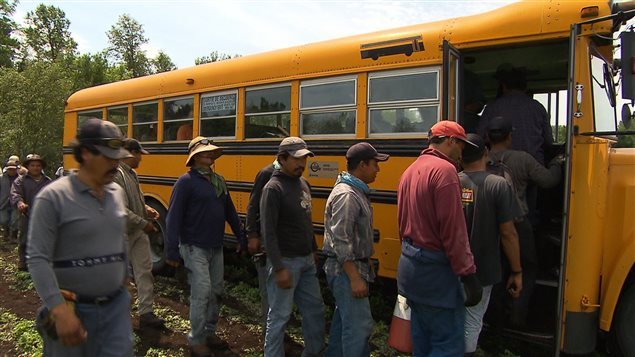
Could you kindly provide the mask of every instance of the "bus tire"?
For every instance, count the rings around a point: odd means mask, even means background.
[[[622,294],[618,303],[615,313],[610,335],[610,344],[611,354],[617,356],[631,357],[635,356],[635,283],[631,283]]]
[[[166,232],[166,216],[167,212],[163,205],[152,199],[148,199],[147,204],[158,212],[160,216],[159,219],[154,222],[158,232],[148,235],[150,243],[152,266],[152,273],[156,275],[162,272],[166,265],[165,260],[165,247],[164,232]]]

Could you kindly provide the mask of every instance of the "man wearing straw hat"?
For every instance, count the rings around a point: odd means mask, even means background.
[[[200,136],[193,139],[189,144],[186,165],[192,168],[180,177],[174,185],[168,209],[167,220],[167,263],[175,267],[179,265],[179,257],[183,258],[191,288],[190,295],[190,316],[191,329],[188,336],[192,356],[210,356],[212,352],[210,348],[219,349],[226,348],[228,344],[216,335],[216,325],[219,314],[219,303],[223,290],[223,241],[226,221],[242,245],[246,243],[240,225],[240,221],[223,177],[217,174],[212,167],[214,163],[222,154],[222,149],[212,144],[212,140]]]

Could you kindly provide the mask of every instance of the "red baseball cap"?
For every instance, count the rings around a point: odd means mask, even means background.
[[[458,139],[466,143],[475,147],[479,147],[477,145],[467,139],[466,133],[463,127],[457,123],[453,121],[447,120],[442,120],[437,123],[431,127],[429,134],[430,137],[450,137]]]

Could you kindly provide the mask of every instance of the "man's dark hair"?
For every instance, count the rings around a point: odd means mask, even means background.
[[[526,90],[527,84],[526,76],[523,70],[514,68],[505,75],[501,77],[500,81],[506,85],[510,89],[522,90]]]
[[[437,145],[442,143],[448,138],[446,137],[432,137],[430,132],[429,144],[433,144]]]
[[[491,145],[498,144],[504,142],[511,133],[509,132],[493,131],[489,131],[487,135],[487,136]]]
[[[471,150],[464,150],[462,155],[462,159],[463,163],[468,164],[470,164],[479,160],[485,155],[485,150],[475,149]]]
[[[73,150],[73,154],[74,158],[79,164],[83,164],[82,152],[82,148],[87,150],[91,153],[95,155],[101,154],[100,153],[93,145],[85,143],[81,143],[81,142],[74,140],[71,144]]]
[[[290,155],[288,152],[285,151],[283,152],[278,153],[277,158],[279,159],[281,158],[286,160]]]
[[[361,162],[365,162],[367,164],[369,163],[370,159],[366,159],[364,160],[351,160],[347,161],[347,171],[350,172],[355,170],[356,169],[357,169]]]

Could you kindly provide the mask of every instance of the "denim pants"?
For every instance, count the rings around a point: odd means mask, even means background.
[[[465,353],[471,353],[476,351],[478,343],[478,339],[483,325],[483,319],[488,307],[493,285],[486,286],[483,286],[483,291],[481,301],[477,304],[470,307],[466,307],[465,323],[465,327],[464,331],[465,335]]]
[[[277,286],[275,278],[275,273],[270,262],[267,263],[267,290],[269,302],[269,308],[264,349],[264,355],[268,357],[277,357],[284,356],[284,338],[285,328],[291,314],[294,301],[302,316],[302,330],[305,346],[302,357],[319,356],[323,353],[325,329],[324,312],[324,305],[318,282],[316,266],[312,254],[305,256],[288,258],[283,256],[282,261],[284,266],[290,273],[292,281],[290,289],[282,289]]]
[[[223,293],[223,276],[224,272],[223,253],[223,247],[216,248],[204,249],[188,244],[180,244],[180,253],[183,258],[185,267],[188,272],[188,279],[190,286],[190,306],[189,317],[191,325],[191,330],[188,334],[188,338],[190,345],[200,345],[206,343],[206,336],[215,334],[219,313],[219,305],[221,297]]]
[[[19,228],[19,215],[18,210],[8,205],[4,209],[0,210],[0,226],[7,226],[8,229],[7,234],[8,235],[13,232],[17,232]]]
[[[458,306],[454,308],[440,308],[408,301],[411,311],[411,332],[413,343],[413,356],[418,357],[439,357],[443,356],[452,357],[463,356],[464,352],[464,340],[465,306]]]
[[[150,244],[148,236],[142,230],[128,235],[128,252],[134,275],[134,279],[137,290],[138,306],[138,314],[141,315],[153,312],[154,290],[153,291],[154,279],[152,272],[152,265]]]
[[[42,331],[38,331],[43,339],[43,356],[52,357],[111,357],[133,356],[133,338],[130,314],[130,296],[127,289],[122,288],[123,290],[118,296],[108,303],[99,305],[95,304],[77,304],[76,308],[81,322],[87,333],[87,341],[80,346],[65,346],[58,341],[52,339]]]
[[[333,315],[330,332],[329,343],[325,355],[331,357],[346,357],[369,356],[370,352],[369,339],[374,326],[374,321],[372,316],[368,297],[360,298],[353,297],[349,279],[346,273],[343,272],[336,275],[327,275],[327,279],[330,287],[335,298],[336,306]]]

